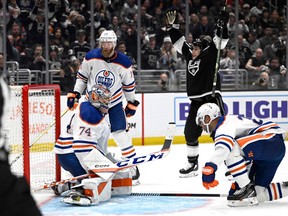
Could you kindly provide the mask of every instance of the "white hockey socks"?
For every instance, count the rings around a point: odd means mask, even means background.
[[[266,188],[265,188],[261,186],[255,186],[255,189],[257,193],[257,198],[259,202],[272,201],[280,199],[288,196],[288,182],[281,182],[283,183],[278,182],[276,183],[272,183]]]
[[[121,150],[121,153],[123,157],[127,158],[131,158],[136,156],[136,152],[134,147],[132,143],[132,139],[129,135],[125,130],[123,130],[121,131],[113,132],[113,136],[115,141],[117,145]]]

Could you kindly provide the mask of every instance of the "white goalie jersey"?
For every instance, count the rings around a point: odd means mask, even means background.
[[[135,80],[132,69],[131,62],[127,56],[123,54],[116,51],[112,58],[106,59],[101,55],[101,49],[94,49],[87,53],[85,58],[83,61],[77,74],[77,78],[74,90],[82,94],[87,84],[86,94],[86,98],[93,85],[98,84],[102,84],[108,87],[111,92],[112,96],[110,107],[112,107],[122,101],[123,101],[123,96],[125,96],[127,101],[135,101]]]

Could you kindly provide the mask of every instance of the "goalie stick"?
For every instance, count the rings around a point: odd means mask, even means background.
[[[138,193],[131,193],[130,196],[169,196],[192,197],[227,197],[228,195],[229,194],[224,194],[202,193],[144,193],[146,192],[142,193],[140,192]]]
[[[105,179],[109,179],[115,172],[134,166],[140,165],[140,164],[153,161],[164,158],[168,155],[174,136],[176,126],[174,122],[170,122],[168,126],[167,133],[165,139],[164,144],[161,150],[156,152],[141,156],[134,157],[132,158],[128,158],[125,160],[118,162],[114,164],[103,155],[98,150],[94,149],[83,159],[84,164],[87,166],[87,170],[89,170],[95,173]]]
[[[35,143],[39,141],[39,139],[43,137],[43,135],[44,135],[55,125],[56,121],[55,119],[53,122],[54,123],[52,123],[43,131],[42,132],[29,146],[30,149]],[[11,167],[17,160],[23,156],[23,152],[20,153],[22,154],[20,154],[16,157],[14,159],[10,164]],[[60,118],[62,118],[69,110],[70,109],[66,109],[61,115]]]
[[[39,188],[34,190],[34,191],[38,191],[51,188],[52,187],[61,184],[67,183],[72,181],[79,180],[90,177],[102,176],[104,174],[108,172],[107,176],[104,175],[105,178],[109,178],[116,172],[123,169],[149,162],[161,159],[167,156],[170,151],[170,148],[173,141],[176,126],[174,122],[170,123],[169,123],[166,137],[164,143],[162,147],[159,151],[142,156],[128,159],[119,162],[115,164],[114,165],[111,161],[109,164],[109,160],[97,150],[90,156],[95,156],[95,152],[99,152],[100,161],[102,165],[97,164],[97,168],[95,168],[97,160],[93,159],[93,161],[88,161],[93,169],[94,170],[88,168],[88,170],[94,172],[74,177],[56,182],[52,182],[48,184],[46,184]]]

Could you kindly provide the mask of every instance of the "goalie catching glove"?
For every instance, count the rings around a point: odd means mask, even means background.
[[[216,180],[215,179],[215,173],[217,170],[217,165],[213,163],[209,162],[207,163],[206,163],[202,170],[202,183],[204,187],[208,190],[211,188],[215,187],[220,183]]]
[[[81,98],[81,96],[79,92],[73,91],[74,92],[69,92],[67,95],[67,105],[69,109],[73,111],[77,106],[80,98]]]
[[[139,101],[135,100],[134,102],[128,101],[127,106],[126,104],[125,111],[126,117],[130,117],[134,115],[135,115],[137,108],[140,103]]]

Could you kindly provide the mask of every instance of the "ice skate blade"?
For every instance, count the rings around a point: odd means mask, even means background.
[[[187,178],[194,177],[198,176],[198,172],[192,172],[194,171],[191,172],[187,174],[182,174],[180,173],[179,177],[182,178]]]
[[[137,180],[132,180],[132,186],[136,186],[141,184],[140,183],[139,179],[135,179]]]
[[[88,206],[93,205],[89,199],[85,198],[80,198],[82,199],[75,201],[77,200],[75,200],[70,197],[64,197],[61,201],[66,203],[69,204],[81,206]]]
[[[259,203],[256,197],[249,197],[251,198],[246,198],[242,200],[229,200],[227,201],[227,205],[230,207],[237,207],[252,206],[258,205]]]

